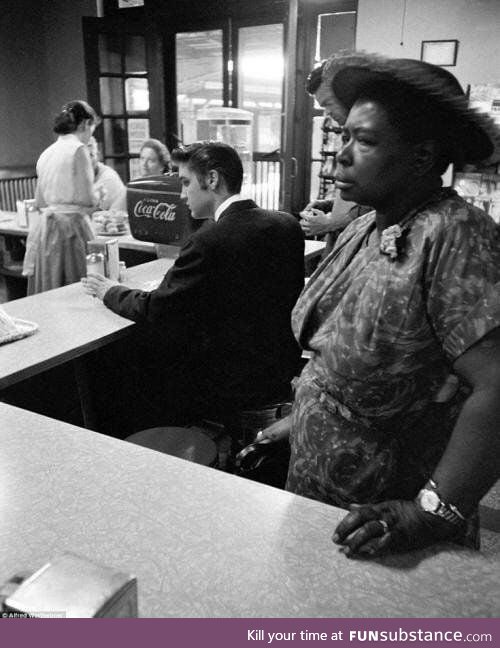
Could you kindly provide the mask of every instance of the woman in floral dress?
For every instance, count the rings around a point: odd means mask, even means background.
[[[373,206],[373,211],[353,221],[340,236],[334,249],[311,278],[295,308],[292,319],[296,337],[312,356],[295,385],[295,401],[291,417],[264,431],[261,436],[274,438],[290,433],[291,454],[287,490],[350,510],[334,532],[334,540],[348,556],[409,549],[448,539],[477,545],[475,512],[479,501],[499,476],[500,380],[500,240],[495,222],[483,212],[463,201],[453,190],[441,187],[441,177],[449,163],[477,162],[495,156],[496,129],[487,118],[469,109],[457,80],[444,69],[418,61],[388,59],[370,54],[365,60],[335,57],[334,65],[326,68],[333,92],[350,112],[343,129],[343,145],[336,158],[336,185],[343,199]]]

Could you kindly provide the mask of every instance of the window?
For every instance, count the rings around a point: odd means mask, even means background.
[[[240,28],[238,38],[238,106],[253,113],[254,117],[253,126],[254,137],[253,150],[262,153],[268,153],[280,149],[281,143],[281,122],[284,68],[283,45],[283,24],[270,24]]]
[[[202,108],[223,106],[223,33],[221,29],[213,30],[182,32],[176,34],[176,68],[177,90],[177,106],[180,140],[185,143],[190,143],[200,138],[197,132],[196,121],[197,112]]]
[[[115,169],[125,182],[138,175],[138,154],[142,142],[150,137],[150,98],[146,54],[146,45],[144,36],[124,33],[100,33],[98,37],[98,68],[100,105],[96,107],[104,119],[96,135],[101,144],[104,162]]]

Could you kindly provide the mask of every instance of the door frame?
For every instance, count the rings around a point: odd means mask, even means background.
[[[285,26],[285,74],[283,100],[281,164],[282,170],[280,207],[297,215],[308,200],[310,187],[311,134],[313,111],[313,101],[304,90],[306,79],[314,64],[317,16],[321,13],[348,11],[357,11],[357,0],[251,0],[222,0],[212,1],[184,0],[180,3],[167,3],[162,0],[149,0],[145,5],[143,14],[132,10],[116,11],[107,18],[83,18],[89,28],[92,21],[102,21],[97,24],[115,31],[137,29],[140,24],[147,36],[148,70],[150,77],[150,104],[151,134],[166,142],[170,149],[177,144],[177,112],[175,46],[175,33],[181,31],[202,31],[208,29],[223,29],[223,104],[228,105],[231,98],[235,106],[238,91],[237,66],[233,86],[229,93],[229,74],[226,63],[235,47],[234,39],[238,27],[283,22]],[[98,79],[88,74],[92,67],[92,48],[86,43],[85,49],[89,100],[99,95]]]
[[[142,14],[135,14],[133,19],[125,13],[102,17],[83,17],[82,22],[87,92],[88,101],[93,107],[101,106],[101,101],[99,81],[99,34],[138,35],[145,37],[147,74],[149,85],[149,111],[150,135],[163,141],[165,136],[165,114],[163,98],[164,94],[162,64],[162,50],[161,39],[149,29],[149,24]]]
[[[309,201],[312,122],[314,111],[314,101],[305,91],[306,80],[314,64],[316,44],[316,22],[319,14],[349,11],[357,11],[357,0],[289,0],[287,43],[296,43],[296,48],[286,46],[286,60],[287,66],[285,78],[286,82],[285,121],[283,158],[284,174],[282,197],[282,205],[285,210],[297,215]],[[310,128],[304,128],[304,124],[308,124]]]

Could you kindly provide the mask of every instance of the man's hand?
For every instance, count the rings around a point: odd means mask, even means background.
[[[103,300],[104,296],[109,289],[110,288],[117,285],[121,285],[119,282],[113,281],[97,273],[89,273],[87,277],[83,277],[81,280],[85,293]]]
[[[307,236],[318,236],[323,235],[332,230],[335,229],[331,213],[326,213],[316,208],[312,207],[308,210],[305,210],[300,213],[301,218],[300,223],[302,229]]]
[[[463,529],[438,516],[422,511],[414,501],[394,500],[371,505],[352,505],[349,512],[336,527],[332,540],[337,544],[342,545],[342,550],[348,558],[358,555],[369,556],[378,556],[386,553],[404,551],[420,548],[439,542],[453,539]]]

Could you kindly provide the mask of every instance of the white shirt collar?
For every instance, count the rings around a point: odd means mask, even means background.
[[[235,194],[227,198],[224,202],[220,204],[218,208],[216,209],[214,218],[216,223],[218,221],[222,214],[232,203],[243,200],[240,194]]]

